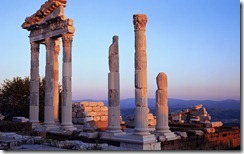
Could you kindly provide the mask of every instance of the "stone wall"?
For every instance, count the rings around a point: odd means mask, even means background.
[[[77,102],[72,104],[72,122],[75,124],[80,124],[82,125],[88,123],[95,122],[95,126],[99,128],[100,127],[107,127],[108,123],[108,108],[109,107],[105,106],[104,102]],[[122,118],[120,115],[120,121],[121,125],[123,123]]]

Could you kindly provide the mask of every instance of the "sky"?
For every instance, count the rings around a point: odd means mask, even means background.
[[[72,51],[72,82],[73,100],[84,99],[96,99],[98,100],[107,99],[109,66],[108,68],[108,49],[112,42],[112,36],[119,35],[120,76],[120,91],[121,99],[130,98],[134,98],[134,37],[133,14],[143,13],[147,15],[148,21],[146,30],[147,44],[148,98],[154,98],[157,89],[156,82],[156,77],[159,72],[165,72],[168,77],[168,97],[173,98],[192,100],[194,99],[203,100],[211,100],[240,99],[240,1],[236,0],[158,0],[151,1],[133,0],[122,0],[118,1],[108,0],[68,0],[65,10],[66,17],[74,20],[75,32]],[[19,0],[13,1],[5,0],[1,0],[0,11],[0,16],[2,20],[0,26],[1,30],[0,45],[1,60],[0,67],[0,84],[6,79],[11,79],[16,76],[25,77],[30,75],[30,45],[28,36],[29,32],[21,28],[21,26],[27,16],[32,16],[46,0]],[[45,77],[45,46],[42,45],[40,51],[40,76]],[[62,48],[59,56],[60,70],[60,83],[62,83]]]

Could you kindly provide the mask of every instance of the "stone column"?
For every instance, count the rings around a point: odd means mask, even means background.
[[[39,123],[39,80],[40,82],[39,73],[39,48],[40,44],[35,42],[31,42],[31,61],[30,78],[30,99],[29,110],[29,114],[30,122],[35,124]]]
[[[56,124],[59,124],[59,65],[58,58],[60,50],[60,41],[59,39],[55,41],[54,54],[54,120]]]
[[[45,94],[44,121],[44,125],[48,127],[54,127],[54,124],[57,119],[56,118],[56,114],[58,107],[57,108],[58,102],[58,89],[57,82],[58,84],[57,78],[58,74],[57,62],[54,61],[57,60],[58,53],[59,51],[59,47],[60,43],[58,39],[47,38],[45,41],[46,49],[46,66],[45,85]],[[54,113],[55,110],[55,115]]]
[[[181,137],[179,137],[172,132],[170,130],[168,124],[168,92],[167,90],[168,86],[167,82],[167,78],[166,74],[161,72],[162,73],[159,73],[156,79],[157,81],[157,85],[158,89],[156,92],[156,128],[155,133],[158,137],[158,140],[161,141],[167,141],[179,139]]]
[[[62,124],[61,122],[62,127],[66,130],[75,130],[75,129],[72,122],[72,48],[73,34],[65,34],[62,36],[63,48],[63,69],[62,74],[63,72],[62,85]]]
[[[108,105],[109,103],[108,112],[108,128],[107,132],[115,133],[119,133],[123,131],[121,131],[120,120],[120,88],[119,61],[119,51],[118,40],[118,36],[113,36],[113,43],[110,45],[109,50],[109,68],[110,72],[108,75]]]
[[[136,106],[135,113],[135,129],[134,134],[141,135],[150,134],[148,128],[148,119],[147,115],[148,111],[148,104],[147,83],[147,65],[146,44],[146,35],[145,35],[147,20],[147,16],[144,14],[135,14],[137,15],[133,15],[134,22],[133,20],[135,35],[135,102]]]
[[[167,83],[167,77],[165,73],[159,73],[156,79],[157,80],[157,84],[158,90],[156,92],[156,127],[156,131],[161,133],[170,132],[169,130],[168,121],[168,100]]]

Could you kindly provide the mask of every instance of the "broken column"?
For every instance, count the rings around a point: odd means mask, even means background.
[[[106,132],[106,133],[103,134],[103,138],[107,138],[108,137],[106,136],[123,134],[120,124],[120,89],[119,62],[119,51],[118,40],[118,36],[113,36],[113,43],[110,45],[109,50],[109,69],[110,71],[108,75],[108,121],[108,128]]]
[[[40,123],[39,122],[39,79],[39,48],[40,44],[35,42],[31,42],[31,58],[30,83],[30,97],[29,112],[30,116],[29,114],[30,122],[34,124]]]
[[[63,48],[63,69],[62,74],[63,72],[62,85],[63,85],[62,90],[62,124],[61,122],[62,127],[66,130],[73,130],[77,129],[73,126],[72,119],[72,48],[73,34],[65,34],[62,36]]]
[[[133,20],[135,36],[135,102],[136,106],[135,111],[135,127],[134,134],[141,135],[150,134],[148,128],[147,114],[148,112],[148,104],[147,83],[147,65],[146,44],[146,38],[145,34],[147,21],[147,16],[143,14],[137,14],[132,16],[134,20]]]
[[[178,138],[174,133],[170,131],[168,124],[168,93],[167,86],[168,88],[167,80],[167,76],[166,74],[161,72],[162,73],[159,73],[156,79],[157,86],[158,90],[156,92],[156,130],[155,132],[158,136],[160,141],[166,141],[178,139]]]

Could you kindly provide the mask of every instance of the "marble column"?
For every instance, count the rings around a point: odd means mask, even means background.
[[[119,133],[123,131],[121,131],[120,120],[120,88],[119,61],[119,53],[118,36],[113,36],[113,43],[110,45],[109,50],[109,68],[110,72],[108,75],[108,105],[109,103],[108,110],[108,128],[107,132],[115,133]]]
[[[60,124],[59,121],[59,102],[60,104],[59,99],[59,65],[58,58],[60,50],[60,41],[59,39],[55,41],[54,54],[54,118],[55,124]]]
[[[147,20],[147,16],[144,14],[136,14],[134,15],[133,16],[133,20],[135,36],[135,102],[136,106],[135,111],[135,127],[134,134],[139,135],[141,135],[150,134],[148,128],[148,119],[147,115],[148,111],[148,104],[147,83],[147,64],[146,43],[146,35],[145,35]]]
[[[73,126],[72,119],[72,50],[73,34],[65,34],[62,36],[63,50],[63,72],[62,70],[63,75],[62,82],[62,124],[61,122],[62,127],[66,130],[73,130],[77,129]]]
[[[39,83],[40,79],[39,74],[39,48],[40,44],[35,42],[31,42],[31,61],[30,78],[30,97],[29,112],[29,116],[30,122],[34,124],[38,124],[39,122]]]
[[[156,79],[157,80],[156,84],[157,83],[158,90],[156,92],[156,127],[156,131],[161,133],[170,132],[169,130],[168,121],[168,100],[167,83],[167,77],[165,73],[159,73]]]
[[[56,114],[58,107],[57,108],[58,102],[58,83],[57,79],[58,74],[57,69],[58,71],[57,65],[57,61],[55,63],[55,60],[57,60],[57,56],[58,56],[60,43],[58,39],[48,38],[46,40],[45,38],[46,52],[46,66],[45,85],[45,98],[44,117],[44,125],[48,127],[54,127],[55,122],[57,119]]]
[[[155,133],[158,137],[158,140],[161,141],[167,141],[179,139],[181,137],[179,137],[173,132],[170,131],[168,124],[168,93],[167,89],[168,87],[167,76],[166,74],[161,72],[162,73],[159,73],[156,79],[156,81],[158,89],[156,92],[156,128]]]

